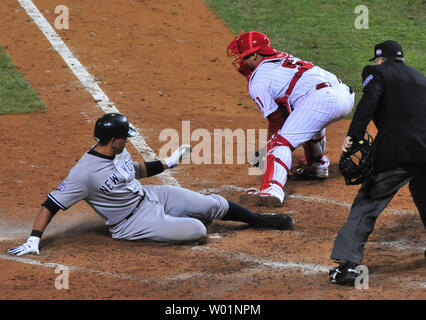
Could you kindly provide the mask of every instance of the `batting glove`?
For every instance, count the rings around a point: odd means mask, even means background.
[[[170,157],[164,159],[164,161],[170,169],[178,165],[180,161],[183,157],[187,157],[192,150],[192,147],[189,145],[182,145],[175,151],[174,151]]]
[[[35,236],[30,236],[27,240],[27,242],[17,247],[9,249],[7,252],[14,255],[19,256],[30,253],[34,253],[39,254],[39,244],[40,238]]]

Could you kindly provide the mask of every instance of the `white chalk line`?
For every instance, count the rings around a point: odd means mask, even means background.
[[[180,281],[188,279],[194,277],[198,277],[204,275],[200,272],[188,273],[184,273],[174,276],[159,279],[151,278],[141,278],[133,276],[127,274],[104,271],[94,270],[86,267],[78,266],[56,263],[48,262],[44,262],[34,259],[26,258],[15,256],[0,254],[0,259],[8,261],[13,261],[42,267],[54,269],[59,268],[62,270],[67,270],[71,272],[83,272],[110,278],[150,283],[151,282],[165,282]]]
[[[398,250],[411,250],[423,252],[426,251],[426,246],[420,246],[422,245],[415,246],[411,245],[406,239],[400,239],[398,240],[392,241],[372,242],[370,244],[381,247],[387,247],[394,248]]]
[[[105,113],[109,113],[113,112],[120,113],[114,104],[99,86],[96,81],[95,77],[91,75],[75,56],[62,39],[55,31],[31,0],[17,0],[36,24],[54,48],[62,58],[87,91],[91,94],[94,100],[97,104]],[[139,153],[143,156],[146,161],[151,161],[158,160],[158,158],[151,148],[147,144],[137,128],[131,124],[129,124],[137,130],[137,135],[129,140],[135,147]],[[158,176],[162,183],[180,186],[177,180],[172,176],[171,171],[167,170]]]
[[[279,270],[283,270],[294,269],[299,271],[306,275],[311,275],[328,273],[332,266],[307,263],[302,263],[290,261],[280,261],[265,259],[256,256],[238,252],[220,250],[205,246],[196,246],[192,248],[193,252],[200,251],[214,254],[214,255],[228,258],[232,260],[247,263],[259,265],[255,268],[242,268],[240,273],[252,271],[260,272],[266,269]],[[86,267],[48,262],[43,262],[38,260],[2,254],[0,254],[0,259],[8,261],[12,261],[54,269],[59,268],[63,270],[76,271],[88,273],[109,278],[150,283],[159,283],[166,284],[170,282],[189,280],[193,278],[206,278],[212,275],[201,272],[188,272],[164,278],[140,278],[126,274],[95,270]],[[414,286],[423,288],[425,284],[421,281],[411,281],[406,282]],[[228,276],[237,276],[233,273]]]
[[[324,204],[329,204],[342,207],[349,208],[352,206],[352,203],[343,202],[330,199],[313,196],[309,196],[296,194],[289,194],[284,197],[288,199],[295,199],[304,201],[313,202]],[[247,188],[242,187],[233,185],[222,185],[221,187],[215,188],[207,188],[197,191],[203,194],[218,193],[231,190],[232,191],[244,192]],[[416,215],[417,213],[412,211],[404,210],[390,209],[388,208],[383,211],[388,212],[392,214],[397,215],[411,214]]]
[[[110,278],[116,278],[126,280],[149,282],[164,282],[181,281],[196,277],[201,277],[205,275],[205,273],[199,272],[188,272],[169,277],[159,279],[147,278],[140,278],[125,274],[105,271],[94,270],[86,267],[71,265],[49,262],[43,262],[39,260],[3,254],[0,254],[0,259],[8,261],[12,261],[43,267],[55,269],[57,268],[66,269],[70,271],[77,271],[89,273]],[[292,268],[299,269],[305,273],[310,274],[322,272],[323,273],[328,271],[330,267],[304,263],[288,262],[272,261],[258,258],[253,256],[242,253],[231,253],[206,247],[194,247],[191,249],[211,252],[216,255],[224,256],[243,262],[256,264],[264,267],[268,267],[274,269],[287,269]]]
[[[11,255],[0,254],[0,258],[7,261],[13,261],[27,264],[32,265],[43,267],[56,269],[57,268],[66,269],[70,271],[78,271],[90,273],[112,278],[116,278],[128,280],[136,280],[136,278],[128,275],[109,272],[103,271],[94,270],[87,268],[83,267],[57,263],[49,262],[44,262],[34,259],[25,258]]]
[[[193,247],[193,250],[212,252],[216,255],[231,258],[231,259],[247,263],[251,263],[256,264],[274,269],[298,269],[304,273],[308,274],[323,273],[327,273],[332,266],[305,263],[301,263],[289,261],[277,261],[265,259],[244,253],[220,250],[209,247],[197,246],[199,247]]]

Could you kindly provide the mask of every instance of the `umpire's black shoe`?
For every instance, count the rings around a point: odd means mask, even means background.
[[[336,284],[354,286],[355,282],[355,279],[361,274],[356,271],[356,266],[357,268],[358,264],[348,261],[341,261],[338,267],[332,268],[329,272],[330,278],[330,282]]]
[[[259,214],[259,219],[257,223],[255,224],[251,224],[251,227],[256,228],[268,228],[272,229],[285,230],[292,229],[294,224],[294,219],[290,216],[286,214],[274,214],[270,213],[272,214]]]

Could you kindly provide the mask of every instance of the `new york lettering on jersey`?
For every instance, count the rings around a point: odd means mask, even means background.
[[[105,193],[108,193],[114,189],[115,187],[120,181],[116,173],[112,173],[104,183],[103,185],[98,188],[101,191]]]
[[[121,184],[125,184],[129,182],[135,178],[135,172],[134,163],[129,154],[127,153],[123,153],[124,157],[117,155],[113,161],[113,164],[115,169],[98,189],[105,193],[109,193],[115,189],[115,188]]]

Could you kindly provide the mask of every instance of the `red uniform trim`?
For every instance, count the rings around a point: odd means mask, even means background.
[[[256,100],[259,101],[260,104],[262,109],[264,109],[264,106],[262,102],[259,97],[256,97]]]
[[[313,68],[314,66],[311,62],[299,61],[295,63],[294,64],[292,59],[288,59],[283,62],[282,66],[288,68],[296,68],[297,66],[297,71],[290,82],[290,83],[283,97],[276,99],[277,104],[278,104],[277,99],[280,103],[285,104],[285,105],[289,113],[293,110],[288,101],[289,97],[291,94],[297,82],[301,77],[303,73]]]
[[[275,184],[281,187],[281,189],[283,189],[283,185],[277,181],[275,180],[273,180],[269,183],[271,184]]]
[[[324,82],[319,84],[318,84],[315,86],[316,90],[319,90],[326,87],[330,87],[332,85],[328,82]]]
[[[282,52],[278,51],[276,54],[269,56],[265,56],[261,63],[260,62],[247,78],[247,79],[250,83],[250,81],[253,75],[257,69],[263,62],[264,61],[278,59],[286,58],[290,55],[289,54]]]
[[[289,141],[280,135],[276,134],[275,135],[271,137],[270,141],[268,142],[267,149],[268,151],[271,150],[277,146],[287,146],[292,150],[290,151],[294,151],[295,149]]]
[[[279,107],[284,108],[287,112],[289,115],[292,111],[292,110],[289,105],[288,101],[288,97],[285,96],[285,97],[275,99],[275,101]]]
[[[288,174],[290,170],[289,169],[285,163],[280,160],[280,159],[275,157],[275,161],[280,164],[280,165],[284,167],[284,168],[287,172]]]
[[[279,130],[281,129],[287,117],[287,116],[284,115],[282,110],[280,109],[283,108],[279,106],[278,109],[269,115],[268,116],[268,131],[274,133],[274,134]]]
[[[274,169],[274,158],[275,158],[272,154],[268,154],[270,155],[267,155],[266,166],[266,170],[262,178],[262,181],[260,189],[261,190],[267,189],[270,185],[270,181],[274,180],[273,179]]]

